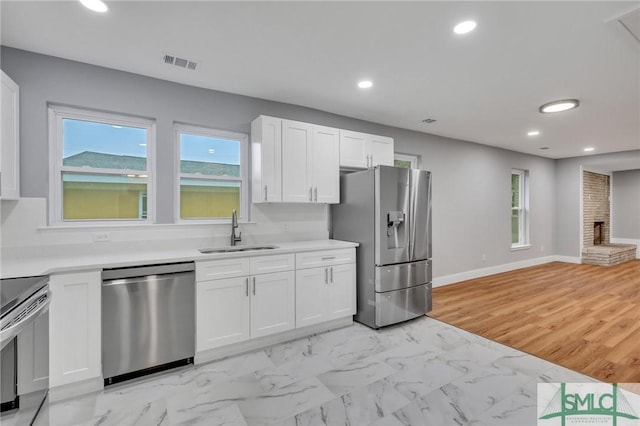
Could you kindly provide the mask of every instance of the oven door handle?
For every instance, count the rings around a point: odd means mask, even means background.
[[[51,292],[48,290],[44,290],[33,296],[37,299],[46,293],[46,300],[42,302],[34,309],[18,322],[5,329],[0,331],[0,348],[2,348],[16,336],[30,323],[34,321],[39,315],[48,310],[51,299]]]

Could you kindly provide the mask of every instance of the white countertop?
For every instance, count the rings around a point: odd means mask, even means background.
[[[266,250],[245,251],[221,253],[201,254],[198,249],[154,250],[152,246],[148,250],[140,251],[123,251],[111,254],[92,254],[89,249],[86,254],[70,256],[61,255],[37,256],[37,255],[13,259],[11,257],[3,259],[1,274],[1,278],[9,278],[72,272],[78,271],[152,264],[247,257],[251,257],[321,250],[329,250],[358,247],[357,243],[335,240],[315,240],[313,241],[279,242],[272,244],[268,243],[259,245],[273,245],[278,248]],[[199,247],[203,249],[215,247]]]

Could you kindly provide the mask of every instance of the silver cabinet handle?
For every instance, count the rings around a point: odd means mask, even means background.
[[[248,298],[249,294],[249,279],[248,276],[245,280],[245,289],[246,295]]]
[[[253,277],[253,293],[254,297],[256,293],[256,279],[257,278]]]
[[[326,267],[325,269],[325,284],[329,283],[328,282],[328,272]]]
[[[312,193],[313,189],[314,188],[310,187],[309,192],[309,201],[313,201]]]
[[[264,188],[264,201],[267,201],[268,197],[267,196],[267,185],[265,185]]]
[[[314,201],[317,202],[317,195],[318,191],[316,186],[314,189]]]
[[[333,283],[333,269],[331,266],[330,271],[330,282]]]
[[[322,257],[321,260],[331,260],[336,258],[336,256],[324,256],[326,257]]]
[[[367,154],[366,159],[366,167],[369,167],[369,156],[370,158],[369,154]]]

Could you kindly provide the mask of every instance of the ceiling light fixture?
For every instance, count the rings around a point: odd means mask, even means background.
[[[79,0],[83,6],[93,11],[101,13],[108,11],[108,7],[107,6],[103,1],[99,0]]]
[[[359,82],[358,83],[358,87],[364,89],[371,88],[373,85],[372,81],[367,80],[363,80]]]
[[[469,20],[470,21],[465,21],[458,24],[454,27],[454,32],[457,34],[464,34],[468,33],[472,31],[476,28],[477,24],[475,21]]]
[[[535,130],[534,131],[530,131],[526,134],[529,136],[537,136],[541,133],[539,131]]]
[[[583,151],[587,152],[591,152],[595,150],[595,148],[593,147],[588,147],[583,149],[585,150]]]
[[[575,99],[565,99],[563,100],[559,100],[547,103],[539,107],[539,113],[552,113],[565,111],[573,109],[579,107],[579,100]]]

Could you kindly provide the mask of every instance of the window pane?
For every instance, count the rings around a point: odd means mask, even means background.
[[[181,173],[198,174],[216,176],[225,176],[240,177],[240,141],[228,139],[182,133],[180,135],[180,153]]]
[[[147,136],[146,129],[70,119],[63,119],[63,166],[114,169],[147,170],[146,150]]]
[[[145,176],[109,175],[63,173],[62,179],[63,185],[63,220],[96,219],[146,219],[147,180]]]
[[[520,214],[519,210],[514,209],[513,211],[512,209],[511,227],[512,231],[512,244],[516,244],[520,242]]]
[[[511,188],[512,192],[512,208],[516,207],[520,207],[520,175],[518,174],[512,174]]]
[[[412,164],[411,161],[408,161],[395,159],[394,161],[394,165],[395,167],[408,168],[412,168]]]
[[[231,213],[234,208],[241,216],[240,205],[241,183],[233,181],[224,181],[188,179],[181,179],[180,192],[180,218],[185,219],[208,218],[226,218],[231,217]]]

